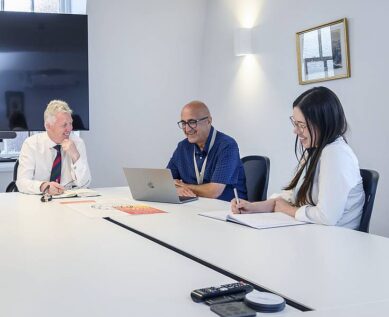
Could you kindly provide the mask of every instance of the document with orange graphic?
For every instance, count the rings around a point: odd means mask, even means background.
[[[166,212],[150,206],[146,205],[121,205],[119,206],[113,206],[113,208],[127,213],[133,215],[156,214],[154,213],[166,213]]]

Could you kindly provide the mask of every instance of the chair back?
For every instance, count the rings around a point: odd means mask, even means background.
[[[17,159],[14,166],[13,177],[13,181],[7,186],[6,191],[7,192],[18,192],[18,189],[16,183],[17,178],[17,174],[19,162]]]
[[[248,201],[261,201],[266,200],[267,196],[268,183],[269,179],[270,165],[270,161],[268,157],[262,156],[256,156],[247,156],[242,158],[242,162],[244,167],[246,179],[246,185],[248,197]]]
[[[373,208],[375,197],[378,182],[379,178],[379,174],[377,171],[365,169],[360,169],[360,173],[363,181],[363,186],[365,194],[365,202],[363,208],[360,226],[358,230],[364,232],[368,233],[369,231],[370,220]]]

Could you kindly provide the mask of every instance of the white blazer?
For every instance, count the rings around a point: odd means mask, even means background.
[[[304,205],[297,210],[295,217],[298,220],[319,224],[340,226],[354,229],[359,228],[365,197],[358,161],[353,151],[343,138],[339,137],[338,139],[324,147],[315,173],[312,191],[312,198],[316,206],[308,205]],[[280,194],[272,195],[270,198],[281,197],[293,204],[295,202],[299,184],[294,190],[284,191]]]

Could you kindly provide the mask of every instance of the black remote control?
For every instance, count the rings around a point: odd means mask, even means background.
[[[210,298],[205,301],[205,302],[207,305],[211,305],[225,303],[231,302],[242,301],[244,300],[247,293],[245,292],[239,292],[241,293],[237,293],[229,295],[224,295],[220,297]]]
[[[202,302],[206,300],[211,298],[220,297],[224,295],[228,295],[243,292],[248,293],[253,290],[253,286],[240,282],[235,283],[227,284],[215,287],[209,287],[195,290],[191,292],[191,297],[194,302]]]

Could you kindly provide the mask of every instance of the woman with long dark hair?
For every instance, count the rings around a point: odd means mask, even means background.
[[[284,189],[281,194],[272,195],[269,200],[251,203],[241,199],[239,203],[232,199],[232,212],[237,213],[263,212],[278,211],[283,212],[300,220],[320,224],[341,226],[355,229],[359,227],[365,196],[357,158],[348,144],[344,136],[348,126],[342,106],[337,96],[329,89],[325,87],[315,87],[301,94],[293,103],[293,114],[290,118],[296,135],[295,152],[299,162],[294,177]]]

